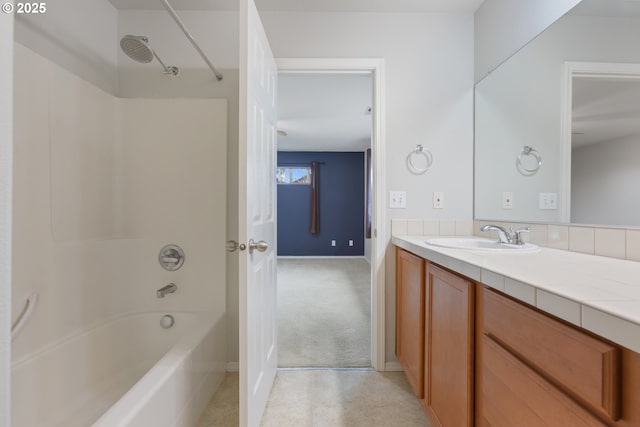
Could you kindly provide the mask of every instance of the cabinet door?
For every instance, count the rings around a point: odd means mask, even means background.
[[[435,426],[454,427],[472,426],[473,422],[474,328],[474,286],[472,282],[429,263],[426,268],[427,289],[426,302],[425,398],[424,405]]]
[[[495,426],[544,427],[567,426],[577,427],[596,426],[604,427],[604,424],[520,361],[489,337],[483,336],[482,381],[483,416],[479,421],[479,427]]]
[[[423,381],[424,375],[424,291],[425,287],[424,278],[424,259],[404,250],[398,248],[396,254],[396,355],[404,369],[406,377],[417,395],[422,400],[424,389]]]
[[[619,348],[558,321],[495,292],[485,288],[482,297],[484,311],[483,325],[484,333],[490,336],[550,381],[555,383],[593,410],[613,420],[620,419],[620,369],[621,353]]]

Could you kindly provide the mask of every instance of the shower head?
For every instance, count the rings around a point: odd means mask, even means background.
[[[120,40],[120,45],[122,49],[127,56],[135,61],[142,63],[148,63],[152,61],[154,57],[154,53],[148,43],[148,39],[146,37],[130,35],[126,35]]]
[[[121,48],[128,57],[137,62],[144,63],[148,63],[152,61],[154,57],[156,58],[163,68],[165,74],[175,76],[179,75],[179,69],[174,66],[167,67],[160,59],[150,46],[147,38],[143,36],[126,35],[121,39],[120,44]]]

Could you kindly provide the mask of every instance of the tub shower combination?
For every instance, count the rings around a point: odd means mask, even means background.
[[[145,129],[149,126],[137,119],[166,123],[164,134],[175,129],[159,115],[170,107],[172,116],[183,114],[201,127],[192,126],[187,119],[174,119],[187,128],[180,140],[184,151],[202,159],[226,159],[226,140],[226,107],[226,101],[213,99],[175,100],[132,100],[112,97],[26,47],[16,47],[19,89],[17,99],[25,105],[28,98],[34,104],[18,110],[17,141],[33,150],[17,153],[31,169],[45,170],[52,182],[65,172],[63,165],[54,171],[57,162],[70,158],[55,151],[71,139],[60,137],[61,120],[46,119],[53,113],[82,127],[82,110],[98,111],[93,117],[102,119],[96,105],[108,105],[105,111],[123,111],[122,131],[134,129],[132,138],[138,145],[122,143],[133,155],[122,162],[143,177],[120,187],[131,192],[127,202],[143,220],[131,227],[133,237],[99,239],[102,235],[83,235],[84,229],[65,241],[58,217],[73,217],[48,206],[41,217],[33,216],[20,225],[15,236],[26,244],[18,251],[13,293],[27,295],[21,302],[14,301],[15,318],[11,337],[16,339],[11,374],[12,426],[17,427],[153,427],[193,426],[224,375],[227,357],[226,350],[227,332],[224,309],[224,274],[215,274],[224,263],[224,243],[220,243],[220,256],[214,236],[224,233],[225,224],[215,219],[225,205],[206,202],[213,199],[208,192],[195,199],[179,199],[176,220],[159,207],[165,200],[141,185],[160,181],[147,179],[153,172],[180,187],[182,172],[174,177],[160,166],[150,171],[140,153],[146,153],[145,142],[130,122]],[[150,229],[178,237],[193,248],[193,265],[177,274],[162,271],[144,260],[150,259],[142,246],[161,238]],[[193,175],[188,178],[214,194],[226,173],[224,166],[173,155],[171,143],[146,135],[155,145],[150,158],[185,162]],[[179,68],[162,63],[143,36],[123,36],[121,46],[127,55],[138,62],[158,61],[167,75],[178,76]],[[126,264],[117,285],[128,292],[99,293],[108,285],[112,259],[96,248],[117,246],[136,249],[140,264],[122,252],[116,267]],[[32,265],[33,242],[32,229],[37,229],[42,247],[51,248],[42,271],[52,273],[48,285],[25,266]],[[170,272],[180,269],[185,261],[184,251],[176,245],[166,245],[157,256],[161,267]],[[45,111],[41,134],[36,135],[20,123],[23,117],[41,107]],[[215,75],[215,83],[223,78],[202,52],[166,0],[160,0]],[[69,113],[51,99],[59,99],[58,87],[72,88],[69,97],[78,96],[77,108]],[[47,66],[46,76],[62,76],[60,82],[51,77],[40,89],[33,87],[28,70]],[[42,199],[56,201],[57,186],[45,184]],[[27,193],[38,179],[17,179],[19,191]],[[80,130],[70,134],[89,142],[81,147],[88,150],[98,145],[98,137],[82,138]],[[51,170],[37,167],[37,159],[52,156]],[[168,278],[150,293],[147,282]],[[23,203],[25,213],[39,213]],[[174,170],[186,170],[187,166],[176,163]],[[134,120],[126,113],[142,111]],[[112,183],[114,176],[106,172],[106,182]],[[153,202],[140,202],[140,193]],[[93,316],[97,306],[105,314]],[[43,218],[44,227],[32,227]],[[94,133],[106,135],[93,125]],[[85,224],[78,220],[62,224]],[[75,258],[66,253],[75,249]],[[78,206],[91,206],[86,200]],[[38,287],[25,293],[28,286]],[[37,95],[43,102],[32,101]],[[145,216],[145,209],[155,212]]]

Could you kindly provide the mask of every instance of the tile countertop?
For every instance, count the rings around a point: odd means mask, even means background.
[[[539,252],[531,253],[499,253],[475,250],[466,250],[431,246],[425,242],[432,236],[393,236],[392,243],[413,253],[505,293],[632,350],[640,353],[640,262],[603,257],[541,247]]]

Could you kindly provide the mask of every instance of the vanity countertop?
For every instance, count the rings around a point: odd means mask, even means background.
[[[432,236],[395,236],[391,239],[393,244],[500,291],[639,353],[640,351],[640,262],[623,260],[541,247],[539,252],[531,253],[498,253],[474,250],[456,249],[432,246],[425,242]]]

